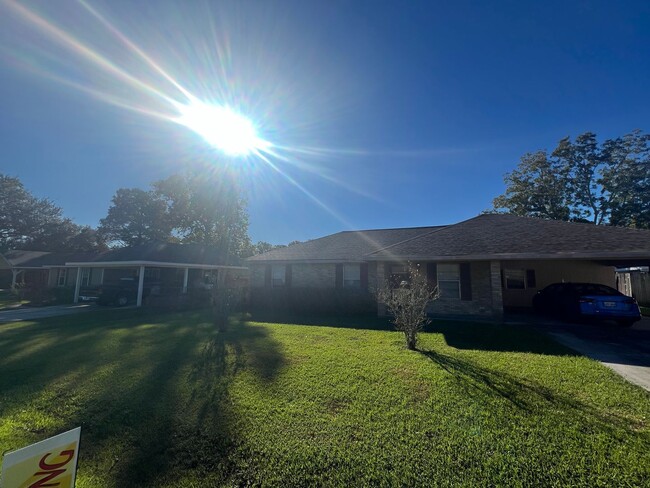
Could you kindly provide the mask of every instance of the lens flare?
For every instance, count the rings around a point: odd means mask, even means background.
[[[180,114],[176,121],[197,133],[211,145],[229,155],[238,156],[244,156],[262,148],[266,145],[258,136],[254,124],[247,118],[226,106],[211,105],[198,101],[194,101],[189,104],[178,106]]]

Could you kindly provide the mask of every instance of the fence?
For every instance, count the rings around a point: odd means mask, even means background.
[[[650,306],[650,274],[646,272],[623,272],[617,274],[618,289],[624,294],[635,297],[639,304],[646,306]]]

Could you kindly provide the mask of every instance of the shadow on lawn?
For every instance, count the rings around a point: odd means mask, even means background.
[[[575,356],[579,354],[572,350],[559,344],[545,334],[525,325],[513,325],[485,322],[466,321],[442,319],[432,319],[431,323],[425,327],[423,332],[442,334],[449,346],[460,349],[508,352],[525,352],[558,356],[571,355]],[[249,321],[265,323],[275,323],[295,325],[310,325],[345,328],[394,331],[395,327],[391,322],[390,318],[369,315],[347,316],[319,316],[299,315],[276,312],[254,312],[249,317]]]
[[[184,470],[220,477],[223,485],[232,481],[240,474],[233,472],[239,437],[229,389],[237,374],[246,371],[264,384],[273,381],[285,362],[278,344],[270,337],[265,329],[236,322],[225,332],[218,332],[211,322],[209,314],[195,313],[160,315],[109,312],[84,317],[45,319],[39,323],[0,334],[0,358],[0,391],[14,398],[12,405],[0,405],[0,416],[19,415],[14,409],[22,405],[42,412],[48,417],[62,419],[58,426],[30,432],[36,440],[76,426],[82,425],[82,450],[80,460],[80,473],[102,481],[103,485],[121,487],[153,485],[163,481],[173,485]],[[31,342],[33,347],[19,348]]]
[[[600,431],[604,431],[612,436],[621,437],[621,429],[628,429],[632,428],[630,419],[610,413],[605,414],[588,405],[581,402],[570,396],[558,393],[534,381],[526,381],[505,372],[498,371],[480,366],[471,361],[428,350],[418,351],[457,379],[459,384],[470,397],[478,398],[483,401],[493,398],[506,400],[514,407],[530,414],[540,413],[545,415],[550,410],[556,411],[558,415],[558,422],[579,419],[585,429],[594,428]]]
[[[575,351],[563,346],[545,334],[525,325],[516,325],[468,322],[435,320],[424,330],[428,332],[443,334],[446,344],[457,349],[503,352],[520,352],[561,356],[580,356]]]

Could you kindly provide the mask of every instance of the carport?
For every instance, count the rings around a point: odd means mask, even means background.
[[[229,271],[236,273],[243,273],[247,272],[247,268],[234,266],[180,263],[173,263],[158,261],[119,261],[115,262],[103,261],[96,262],[74,262],[66,263],[66,267],[76,269],[76,275],[74,297],[74,303],[78,303],[82,284],[82,277],[85,270],[96,269],[102,269],[102,281],[99,285],[103,284],[103,278],[106,270],[115,269],[132,270],[137,273],[138,281],[138,285],[136,307],[142,306],[145,276],[148,269],[174,268],[172,269],[182,270],[183,275],[182,286],[178,288],[178,293],[184,294],[188,292],[190,270],[210,271],[214,273],[219,281],[225,280]]]

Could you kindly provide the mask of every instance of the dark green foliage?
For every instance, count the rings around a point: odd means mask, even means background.
[[[200,172],[179,174],[154,183],[154,191],[167,205],[169,220],[173,229],[182,242],[207,244],[223,249],[229,255],[242,256],[247,255],[250,247],[250,240],[248,236],[248,217],[242,192],[234,178],[226,171],[207,170]]]
[[[111,242],[127,246],[134,246],[152,242],[165,242],[172,239],[172,227],[169,217],[166,202],[153,191],[147,191],[135,188],[130,189],[122,188],[117,190],[112,199],[112,203],[107,216],[100,221],[99,231]]]
[[[0,250],[15,249],[61,251],[85,251],[102,250],[106,248],[105,243],[92,227],[76,225],[69,219],[63,217],[62,209],[47,199],[40,199],[34,196],[27,190],[19,179],[0,174]]]
[[[599,144],[594,133],[585,133],[572,140],[568,137],[561,140],[556,148],[550,155],[545,151],[523,155],[518,168],[505,176],[506,192],[493,200],[494,209],[516,214],[552,219],[636,227],[641,228],[650,228],[650,136],[638,130],[619,138],[609,139]]]

